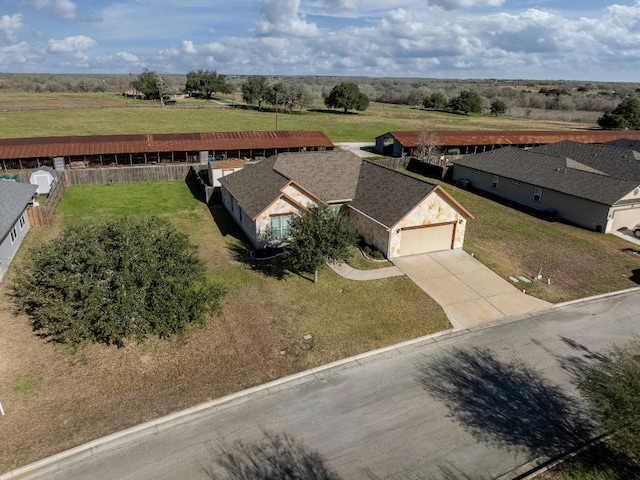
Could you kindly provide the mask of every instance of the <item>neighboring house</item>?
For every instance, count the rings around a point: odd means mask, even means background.
[[[364,241],[376,247],[388,258],[462,247],[467,219],[473,216],[440,187],[362,159],[347,151],[326,152],[283,153],[252,164],[246,164],[243,170],[221,178],[223,204],[255,246],[259,247],[269,242],[281,242],[289,236],[291,220],[295,214],[314,204],[325,204],[336,211],[343,209],[353,221]]]
[[[27,207],[32,200],[37,188],[35,185],[10,181],[0,181],[0,282],[6,270],[18,249],[30,226],[27,214]]]
[[[58,176],[57,172],[52,168],[47,166],[41,166],[32,172],[30,176],[30,183],[37,186],[36,194],[41,195],[47,195],[49,194],[54,183],[57,180]]]
[[[474,188],[485,191],[560,218],[582,227],[607,233],[625,228],[632,229],[640,222],[640,154],[631,149],[623,149],[602,145],[594,145],[571,142],[561,142],[526,150],[510,147],[506,147],[490,152],[465,157],[454,161],[453,180],[469,184]]]
[[[438,147],[443,153],[455,151],[464,154],[475,154],[493,150],[507,146],[522,148],[528,148],[565,141],[569,141],[594,144],[600,144],[623,139],[640,141],[640,131],[592,130],[524,131],[494,130],[486,131],[392,131],[376,137],[375,142],[376,153],[397,157],[414,155],[416,149],[426,147]]]

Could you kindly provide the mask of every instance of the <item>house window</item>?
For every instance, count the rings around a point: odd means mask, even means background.
[[[331,211],[335,214],[336,214],[340,213],[342,206],[342,204],[332,204],[331,206],[330,204]]]
[[[541,202],[542,193],[543,191],[541,187],[536,187],[538,186],[534,187],[533,200],[535,202]]]
[[[11,231],[10,234],[11,243],[13,244],[15,241],[17,237],[17,234],[16,227],[14,226]]]
[[[293,215],[288,215],[284,215],[272,216],[270,220],[270,226],[271,238],[276,239],[280,239],[288,237],[290,234],[290,223]]]
[[[482,173],[478,170],[474,170],[473,173],[477,175],[481,174]]]
[[[517,180],[512,180],[512,184],[519,186],[522,185],[522,182]]]
[[[491,188],[494,189],[498,189],[500,176],[496,175],[492,175],[491,184]]]
[[[23,229],[26,223],[24,216],[24,213],[20,218],[19,220],[20,228]]]

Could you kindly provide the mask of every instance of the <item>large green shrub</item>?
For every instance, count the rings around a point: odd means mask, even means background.
[[[162,338],[184,331],[189,323],[203,323],[207,314],[217,310],[223,291],[222,287],[207,280],[204,265],[186,236],[175,229],[168,221],[155,217],[139,220],[127,217],[102,223],[80,224],[66,228],[56,239],[29,252],[26,264],[18,273],[14,284],[17,306],[29,314],[35,331],[55,342],[77,344],[89,341],[122,346],[125,339],[142,340],[151,335],[157,335]]]

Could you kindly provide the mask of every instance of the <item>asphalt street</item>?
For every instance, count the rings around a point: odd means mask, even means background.
[[[541,455],[553,455],[592,436],[590,420],[583,412],[574,385],[581,370],[614,344],[624,344],[640,331],[640,291],[612,297],[577,303],[545,311],[532,317],[455,337],[444,337],[433,343],[401,354],[394,353],[354,368],[328,372],[317,378],[254,397],[247,401],[188,422],[161,429],[157,434],[94,455],[54,473],[30,477],[58,480],[102,479],[127,480],[210,479],[217,470],[216,462],[221,452],[234,452],[234,440],[249,445],[264,438],[264,432],[290,435],[295,441],[320,453],[327,463],[343,479],[389,478],[393,479],[440,478],[446,469],[477,476],[473,478],[495,478]]]

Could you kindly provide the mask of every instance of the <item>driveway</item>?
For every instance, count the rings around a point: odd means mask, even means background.
[[[635,236],[632,230],[625,228],[619,229],[621,230],[611,232],[612,234],[621,238],[637,246],[640,246],[640,238],[635,237]]]
[[[509,316],[537,311],[550,307],[552,304],[526,294],[479,262],[461,249],[457,249],[403,257],[394,259],[393,263],[432,298],[441,305],[454,328],[466,328],[483,323],[490,322]]]

